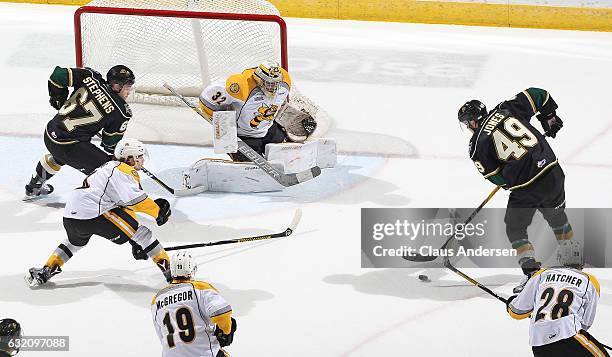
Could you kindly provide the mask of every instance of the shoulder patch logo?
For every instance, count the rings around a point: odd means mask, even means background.
[[[234,94],[237,94],[240,90],[240,85],[238,83],[234,82],[235,83],[231,83],[229,87],[229,91]]]

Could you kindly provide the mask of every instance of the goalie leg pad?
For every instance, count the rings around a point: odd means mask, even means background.
[[[239,192],[243,193],[252,192],[263,192],[280,191],[284,187],[263,171],[256,165],[252,163],[230,162],[232,161],[209,159],[201,159],[184,172],[184,183],[186,188],[193,188],[201,186],[206,186],[206,191],[223,192]],[[276,163],[270,163],[274,166],[278,166],[279,170],[283,170],[282,164]]]
[[[216,153],[236,153],[238,148],[237,139],[236,114],[234,111],[218,111],[213,113],[213,121],[214,133],[213,137],[214,151]]]
[[[322,168],[330,168],[335,166],[337,162],[337,152],[335,139],[323,138],[313,140],[302,144],[296,143],[266,144],[266,154],[265,156],[268,161],[279,161],[283,163],[287,173],[295,173],[304,171],[315,166]]]

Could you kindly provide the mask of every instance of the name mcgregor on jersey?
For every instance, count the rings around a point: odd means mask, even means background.
[[[183,291],[178,293],[177,293],[164,297],[163,299],[156,302],[156,306],[157,310],[168,306],[172,304],[188,301],[194,301],[193,291]]]

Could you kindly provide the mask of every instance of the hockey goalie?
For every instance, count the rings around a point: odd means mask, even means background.
[[[317,129],[317,122],[310,114],[291,105],[289,101],[291,78],[287,71],[274,62],[266,62],[254,68],[245,69],[242,73],[229,76],[224,82],[213,83],[205,88],[199,98],[200,110],[203,115],[213,120],[213,141],[215,153],[228,154],[232,160],[203,159],[196,162],[184,172],[184,185],[186,189],[196,189],[200,191],[247,192],[261,192],[282,190],[283,186],[277,182],[238,150],[238,138],[273,165],[285,173],[297,173],[316,166],[323,168],[333,167],[336,163],[336,142],[332,139],[308,139]]]

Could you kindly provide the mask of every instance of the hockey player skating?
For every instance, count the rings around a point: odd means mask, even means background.
[[[231,317],[232,309],[230,305],[218,292],[212,285],[202,281],[194,280],[197,267],[191,255],[186,251],[181,251],[174,254],[171,261],[171,272],[174,280],[166,287],[158,292],[152,300],[151,309],[154,327],[162,345],[162,357],[222,357],[227,355],[222,348],[231,344],[236,327],[236,320]]]
[[[68,68],[56,67],[48,80],[48,86],[51,106],[59,111],[47,124],[44,134],[44,143],[49,152],[41,158],[30,181],[25,187],[26,198],[33,198],[51,193],[54,188],[45,182],[56,174],[63,165],[68,165],[88,175],[95,169],[109,160],[115,146],[123,136],[132,115],[129,105],[125,101],[135,81],[134,73],[124,65],[116,65],[109,70],[105,79],[95,70],[87,68]],[[89,141],[101,131],[103,151]],[[69,92],[67,87],[75,87],[69,98]]]
[[[581,243],[576,241],[562,242],[558,249],[558,261],[562,266],[538,270],[531,278],[520,293],[508,299],[507,311],[514,319],[522,319],[530,317],[529,342],[535,357],[580,357],[595,356],[600,357],[609,356],[603,345],[586,332],[592,325],[595,317],[598,299],[600,294],[600,286],[598,280],[593,276],[582,271],[584,261]]]
[[[142,189],[138,172],[144,165],[146,151],[144,145],[138,140],[125,138],[116,145],[115,154],[116,160],[105,163],[84,179],[82,187],[76,189],[65,207],[63,223],[68,237],[55,250],[42,268],[31,268],[26,276],[26,281],[33,287],[46,283],[51,277],[61,272],[62,266],[75,254],[85,246],[93,235],[98,235],[120,245],[129,242],[132,246],[133,258],[145,260],[150,257],[160,269],[167,281],[171,280],[168,255],[157,239],[153,238],[151,230],[138,222],[135,212],[142,212],[155,218],[158,226],[166,223],[171,213],[168,201],[161,198],[152,201]]]
[[[572,239],[573,232],[565,212],[564,174],[553,151],[543,135],[530,124],[530,119],[536,114],[547,136],[554,138],[563,125],[562,121],[556,114],[557,105],[547,91],[537,88],[529,88],[512,98],[497,105],[491,112],[487,112],[485,105],[477,100],[471,100],[461,107],[458,114],[459,121],[467,126],[473,133],[469,146],[469,154],[479,172],[487,179],[493,183],[511,191],[505,216],[506,232],[512,246],[517,251],[518,261],[525,276],[514,292],[519,292],[531,275],[541,267],[541,263],[536,261],[533,247],[528,238],[527,229],[531,222],[536,210],[540,211],[552,229],[558,242]]]
[[[242,73],[229,76],[225,82],[214,83],[206,87],[200,96],[200,106],[204,115],[212,117],[214,111],[232,111],[236,112],[237,136],[262,156],[266,145],[270,143],[280,143],[286,141],[287,135],[283,129],[275,120],[288,104],[289,93],[291,86],[291,77],[287,71],[274,62],[266,62],[255,68],[246,69]],[[309,136],[316,128],[316,121],[309,116],[301,121],[304,130]],[[240,152],[230,155],[234,161],[250,161]]]

